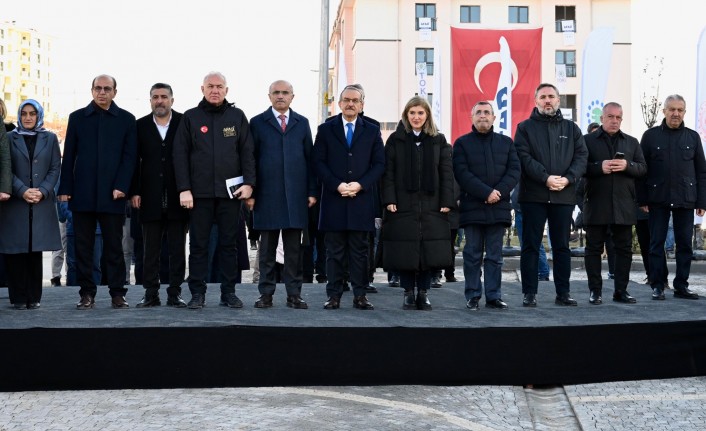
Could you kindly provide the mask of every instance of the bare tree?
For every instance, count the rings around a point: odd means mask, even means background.
[[[662,103],[659,99],[659,82],[663,69],[663,57],[655,56],[646,60],[646,64],[643,70],[643,88],[641,96],[641,104],[643,120],[647,127],[650,128],[656,123]]]

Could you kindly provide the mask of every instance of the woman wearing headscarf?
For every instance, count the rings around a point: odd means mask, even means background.
[[[60,249],[61,245],[55,201],[54,189],[60,173],[60,152],[57,136],[43,128],[44,109],[36,100],[28,99],[20,104],[18,111],[18,127],[9,134],[10,155],[12,162],[11,198],[3,203],[0,212],[0,253],[4,253],[10,299],[15,309],[39,309],[42,292],[42,252]]]
[[[400,272],[400,283],[404,291],[403,309],[430,310],[431,305],[426,292],[430,287],[432,271],[453,266],[450,229],[447,213],[455,206],[451,148],[443,135],[439,133],[431,115],[431,108],[424,97],[415,96],[406,104],[401,119],[402,125],[386,141],[386,168],[382,182],[382,198],[386,211],[384,216],[382,232],[383,242],[383,265],[389,271]],[[416,284],[417,290],[416,298],[414,288]]]

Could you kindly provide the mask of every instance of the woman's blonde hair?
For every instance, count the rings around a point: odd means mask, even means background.
[[[407,117],[409,110],[414,107],[421,106],[425,111],[427,115],[427,119],[423,126],[422,131],[429,136],[436,136],[439,132],[431,114],[431,109],[429,104],[425,98],[420,96],[413,96],[407,103],[404,108],[401,120],[407,133],[412,131],[412,127]]]
[[[7,114],[7,108],[3,100],[1,98],[0,100],[0,120],[4,120],[6,118]]]

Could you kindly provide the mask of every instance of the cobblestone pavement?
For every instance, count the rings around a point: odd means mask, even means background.
[[[658,430],[702,431],[706,422],[706,377],[655,381],[619,382],[564,387],[566,398],[577,419],[574,426],[547,412],[558,411],[550,403],[541,415],[537,415],[535,391],[508,386],[433,387],[425,386],[242,388],[96,391],[33,392],[0,393],[0,430],[131,430],[421,430],[513,431],[518,430]]]

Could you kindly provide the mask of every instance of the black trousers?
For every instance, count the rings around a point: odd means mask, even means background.
[[[569,246],[569,241],[574,205],[539,203],[521,203],[523,218],[523,225],[521,255],[521,267],[522,289],[523,293],[537,293],[538,283],[538,267],[539,249],[543,235],[545,221],[548,225],[554,263],[553,267],[555,288],[557,295],[569,294],[570,290],[571,257]]]
[[[194,198],[194,208],[191,210],[189,272],[188,282],[191,294],[206,292],[206,278],[208,274],[208,250],[211,228],[214,223],[218,226],[218,258],[222,293],[234,293],[238,272],[237,248],[236,243],[240,219],[242,202],[236,199],[220,198]]]
[[[602,279],[601,272],[602,266],[601,259],[604,247],[612,236],[615,257],[614,272],[614,287],[616,293],[626,290],[632,261],[632,225],[588,225],[584,226],[586,233],[586,244],[584,262],[590,290],[602,290]]]
[[[676,272],[673,284],[674,289],[682,289],[688,287],[688,281],[693,253],[692,245],[694,214],[694,209],[661,207],[655,207],[649,206],[650,254],[649,258],[650,270],[650,281],[653,288],[658,287],[663,288],[663,283],[667,279],[666,266],[661,263],[666,259],[664,247],[667,234],[670,212],[672,216],[676,249]]]
[[[125,214],[119,214],[84,212],[75,211],[73,215],[73,222],[74,226],[77,281],[80,288],[79,295],[89,294],[95,296],[97,292],[97,287],[93,275],[93,259],[96,227],[99,223],[103,240],[103,247],[102,260],[105,265],[105,275],[111,297],[123,296],[128,292],[124,284],[126,271],[122,246],[123,232],[123,226],[125,222]]]
[[[8,291],[11,304],[21,304],[40,303],[42,295],[42,277],[43,273],[42,252],[27,252],[29,253],[9,254],[4,255],[5,259]]]
[[[143,288],[155,291],[160,288],[160,274],[163,237],[166,232],[169,264],[169,286],[167,290],[168,295],[181,295],[181,285],[184,281],[186,264],[185,248],[188,223],[184,220],[169,220],[165,216],[161,221],[142,222],[142,231],[144,247],[143,270]]]
[[[650,233],[649,222],[646,218],[645,220],[638,220],[636,226],[636,233],[641,252],[642,259],[648,281],[648,284],[652,285],[650,273]],[[666,260],[666,254],[662,262],[664,279],[660,281],[664,283],[667,283],[668,270]]]
[[[353,292],[355,296],[363,296],[368,283],[368,231],[327,231],[325,237],[327,253],[326,270],[328,281],[326,288],[328,297],[341,297],[343,292],[344,272],[346,268],[346,263]]]
[[[282,274],[282,281],[284,282],[286,290],[288,296],[297,296],[301,295],[302,280],[301,251],[301,229],[281,229],[284,252],[284,264]],[[261,230],[260,251],[259,259],[260,279],[258,286],[260,294],[274,295],[277,280],[276,273],[276,251],[280,234],[280,230]]]

